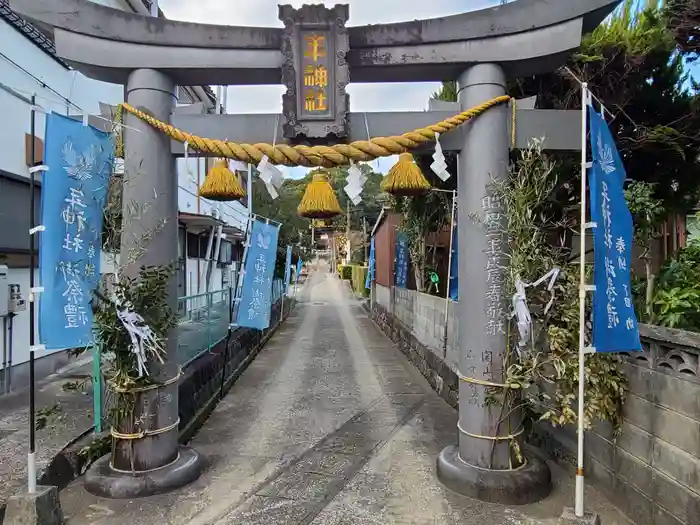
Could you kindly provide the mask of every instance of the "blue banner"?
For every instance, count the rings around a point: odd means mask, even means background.
[[[41,197],[41,223],[46,227],[40,238],[39,259],[40,284],[45,288],[39,299],[39,340],[48,350],[86,347],[93,342],[92,326],[93,315],[90,303],[100,278],[100,261],[103,212],[111,175],[114,146],[110,135],[67,117],[52,112],[46,118],[44,162],[50,169],[43,175]]]
[[[303,262],[301,258],[299,258],[297,263],[296,272],[296,281],[298,282],[299,280],[303,264]]]
[[[375,274],[375,238],[372,236],[371,241],[368,265],[368,270],[366,278],[365,286],[366,290],[371,288],[371,284],[375,279],[374,272]]]
[[[284,289],[284,293],[287,294],[289,289],[290,279],[291,275],[292,259],[292,246],[288,244],[287,248],[285,264]]]
[[[596,289],[593,295],[593,345],[597,352],[617,352],[640,351],[641,347],[638,325],[632,300],[630,267],[633,237],[633,223],[624,194],[623,185],[626,175],[611,132],[601,115],[589,106],[591,146],[593,161],[590,179],[591,220],[596,224],[594,231],[594,282]]]
[[[408,238],[406,234],[398,231],[396,239],[396,245],[395,280],[395,286],[406,289],[408,281],[408,273],[410,257],[409,254]]]
[[[450,267],[449,297],[451,300],[458,301],[458,274],[459,270],[458,259],[458,236],[457,234],[458,230],[456,220],[454,226],[452,229],[452,257]]]
[[[250,243],[245,264],[241,295],[236,322],[238,326],[264,330],[270,326],[272,285],[276,256],[279,231],[279,226],[267,223],[260,220],[254,220],[250,236]]]

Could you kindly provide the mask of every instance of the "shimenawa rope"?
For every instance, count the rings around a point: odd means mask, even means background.
[[[314,146],[277,144],[273,145],[263,143],[255,144],[246,144],[203,138],[188,133],[155,118],[127,103],[120,105],[124,110],[181,143],[187,142],[193,150],[221,157],[229,158],[257,165],[265,155],[275,164],[289,166],[323,167],[327,168],[349,164],[350,160],[357,161],[370,161],[380,157],[385,157],[403,153],[435,140],[435,133],[443,134],[480,115],[492,107],[506,103],[512,100],[510,96],[499,96],[435,124],[396,136],[376,138],[331,146]]]

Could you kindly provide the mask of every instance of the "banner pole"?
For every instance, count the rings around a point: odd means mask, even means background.
[[[446,357],[447,352],[448,330],[449,307],[451,283],[451,267],[453,256],[453,243],[455,222],[456,194],[456,190],[452,190],[452,197],[451,223],[448,259],[448,267],[445,304],[444,319],[443,350],[443,357]]]
[[[102,412],[102,383],[101,360],[101,348],[99,344],[95,344],[92,351],[93,367],[92,373],[93,377],[93,409],[94,431],[95,434],[100,434],[102,430],[103,415]]]
[[[240,306],[239,302],[242,295],[243,280],[249,249],[252,242],[253,217],[250,217],[246,227],[244,251],[240,262],[241,266],[239,270],[236,282],[236,287],[234,293],[232,311],[232,320],[229,325],[231,329],[237,328],[237,319]]]
[[[35,416],[36,412],[35,401],[35,294],[35,244],[33,230],[36,225],[35,216],[36,203],[35,198],[36,171],[32,168],[36,166],[36,96],[33,95],[31,101],[32,105],[30,127],[30,158],[31,162],[30,177],[30,210],[29,261],[29,344],[30,348],[29,357],[29,436],[28,471],[28,493],[36,493],[36,457]]]
[[[587,120],[588,114],[589,92],[587,83],[582,83],[581,136],[581,195],[580,200],[581,204],[580,215],[580,275],[579,298],[579,348],[578,401],[577,462],[575,492],[575,513],[577,517],[584,517],[584,417],[585,405],[584,401],[585,391],[585,327],[586,319],[585,310],[587,289],[586,282],[586,239],[587,223],[586,219],[587,205],[587,172],[588,168],[587,155]]]

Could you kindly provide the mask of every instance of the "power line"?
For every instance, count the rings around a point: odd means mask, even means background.
[[[0,51],[0,56],[10,63],[25,74],[30,77],[42,87],[42,88],[50,91],[62,99],[60,102],[49,98],[36,95],[37,97],[48,101],[52,101],[56,103],[60,103],[71,106],[83,113],[83,109],[79,106],[40,79],[19,64]],[[34,93],[23,90],[11,88],[18,92],[23,92],[33,96]]]

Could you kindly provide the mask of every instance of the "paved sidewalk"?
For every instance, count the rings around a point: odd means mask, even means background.
[[[44,427],[36,431],[37,447],[37,465],[39,472],[46,468],[53,458],[67,445],[93,427],[93,407],[91,373],[92,363],[91,358],[83,358],[39,382],[35,390],[36,400],[37,418]],[[4,507],[6,499],[26,484],[27,474],[26,467],[29,438],[28,390],[24,389],[0,396],[0,509]],[[76,390],[64,390],[63,387],[67,382],[75,386],[79,383],[84,383],[84,389]]]
[[[350,525],[427,524],[530,525],[555,524],[562,508],[573,500],[572,478],[553,465],[555,491],[544,503],[519,508],[488,504],[459,496],[443,488],[435,478],[435,460],[440,450],[456,440],[457,413],[437,396],[401,353],[370,321],[357,302],[346,297],[338,280],[322,272],[312,274],[293,313],[232,388],[191,443],[207,459],[207,467],[199,481],[174,493],[138,500],[105,500],[87,494],[78,480],[60,494],[69,525],[152,524],[187,525]],[[592,489],[587,494],[589,505],[600,513],[605,525],[629,525],[628,521]]]

